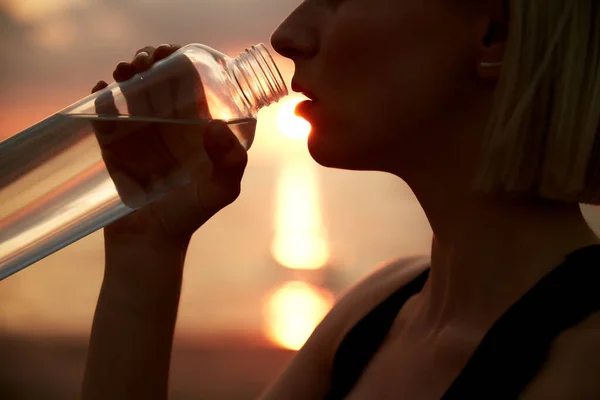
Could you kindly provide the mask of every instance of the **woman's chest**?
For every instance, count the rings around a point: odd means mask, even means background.
[[[442,337],[438,337],[434,339],[418,340],[398,339],[381,347],[364,370],[361,377],[346,400],[388,399],[427,400],[440,400],[464,367],[477,346],[477,341],[466,342]]]

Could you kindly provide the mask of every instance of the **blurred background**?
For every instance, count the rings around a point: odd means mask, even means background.
[[[240,200],[216,216],[196,234],[189,250],[174,349],[171,390],[173,399],[254,399],[277,376],[342,292],[389,259],[429,253],[431,229],[409,188],[400,180],[384,174],[327,170],[316,165],[307,153],[305,141],[311,126],[293,115],[294,106],[301,98],[294,95],[260,112],[257,130]],[[118,61],[130,60],[137,49],[147,45],[203,43],[232,56],[259,42],[268,43],[271,32],[301,1],[295,0],[0,0],[0,141],[7,138],[87,95],[98,80],[112,81],[111,74]],[[98,231],[0,283],[0,399],[77,399],[89,333],[104,266],[102,234]],[[288,84],[293,73],[293,64],[279,57],[275,58]],[[584,209],[594,227],[600,227],[598,212]]]

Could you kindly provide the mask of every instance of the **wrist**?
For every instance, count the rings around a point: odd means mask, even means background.
[[[152,235],[115,235],[105,234],[105,269],[103,285],[130,293],[130,297],[159,297],[166,293],[178,292],[181,285],[185,260],[189,241],[175,241],[168,238]]]
[[[151,320],[160,319],[176,315],[181,292],[181,281],[174,281],[168,284],[163,281],[159,284],[147,280],[143,282],[136,282],[111,275],[113,276],[106,276],[102,283],[98,304],[110,310],[115,314],[130,316],[139,320]]]
[[[115,249],[132,247],[142,249],[146,248],[152,250],[173,252],[178,251],[186,251],[191,239],[191,235],[181,236],[176,237],[165,233],[155,231],[150,229],[136,230],[128,230],[115,228],[110,225],[104,228],[104,237],[105,247],[115,248]]]

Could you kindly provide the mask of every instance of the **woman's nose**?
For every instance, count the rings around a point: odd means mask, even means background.
[[[277,29],[273,34],[271,38],[271,42],[273,49],[283,56],[295,60],[308,59],[313,57],[317,53],[318,47],[318,36],[316,27],[311,24],[315,21],[307,18],[307,14],[299,8],[290,15]]]

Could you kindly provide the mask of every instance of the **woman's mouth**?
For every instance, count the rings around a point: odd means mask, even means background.
[[[296,115],[305,119],[309,121],[314,120],[315,109],[318,103],[317,97],[310,91],[300,84],[297,80],[292,80],[292,90],[296,92],[301,93],[309,99],[301,102],[296,106],[295,111]]]
[[[292,81],[292,90],[294,91],[302,94],[308,98],[313,101],[317,101],[317,97],[310,91],[306,89],[300,84],[296,81]]]
[[[317,100],[306,100],[299,103],[298,104],[295,109],[295,113],[296,115],[305,119],[309,121],[313,119],[316,106],[317,106],[318,102]]]

